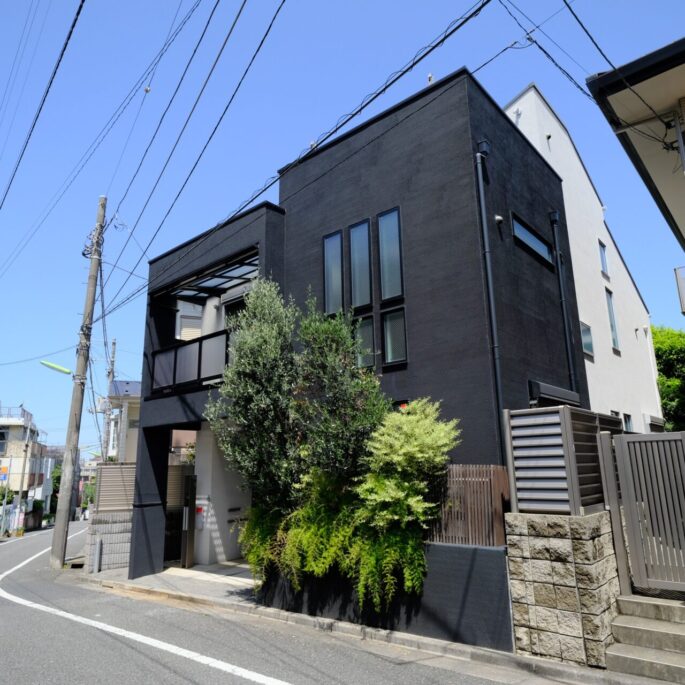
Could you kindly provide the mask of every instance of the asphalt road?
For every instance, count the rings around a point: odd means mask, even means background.
[[[116,684],[247,683],[254,682],[266,685],[323,683],[356,685],[388,683],[414,685],[443,683],[485,685],[495,682],[528,685],[552,682],[507,669],[446,658],[388,645],[370,643],[261,618],[188,608],[126,597],[78,583],[78,570],[55,572],[49,569],[48,551],[53,533],[45,531],[0,544],[0,684]],[[69,554],[77,553],[84,543],[85,523],[72,524]],[[24,566],[11,570],[30,559]]]

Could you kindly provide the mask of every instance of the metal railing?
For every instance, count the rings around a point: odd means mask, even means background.
[[[188,341],[180,342],[170,347],[158,350],[153,352],[152,389],[154,393],[169,392],[178,387],[185,388],[206,383],[221,378],[225,367],[228,362],[228,334],[227,330],[223,330]]]
[[[428,542],[488,546],[500,546],[505,544],[504,512],[509,499],[509,487],[506,467],[491,465],[472,465],[452,464],[448,466],[446,491],[441,508],[440,518],[433,526]]]

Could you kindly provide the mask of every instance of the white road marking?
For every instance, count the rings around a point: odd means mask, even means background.
[[[0,542],[0,549],[6,545],[7,545],[29,539],[31,539],[34,537],[46,534],[50,532],[50,530],[47,530],[35,533],[31,533],[31,534],[13,538],[4,542]]]
[[[0,588],[0,597],[16,604],[40,611],[108,633],[122,637],[198,663],[261,685],[289,685],[287,682],[258,673],[175,645],[98,621],[93,620],[51,607],[33,602],[11,594]],[[47,548],[0,574],[0,583],[8,576],[30,563],[51,549]],[[85,528],[69,537],[69,539],[83,532]]]

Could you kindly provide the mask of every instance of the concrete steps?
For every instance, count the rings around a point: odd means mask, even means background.
[[[612,624],[615,643],[607,649],[606,663],[609,670],[678,683],[685,685],[685,602],[644,597],[633,596],[618,598],[619,614]]]

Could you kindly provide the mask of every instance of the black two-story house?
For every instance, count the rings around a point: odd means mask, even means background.
[[[358,331],[368,351],[359,361],[379,373],[384,391],[397,403],[425,396],[441,401],[445,418],[459,417],[463,438],[452,459],[461,463],[504,464],[500,432],[501,411],[546,403],[588,405],[582,349],[573,332],[580,331],[564,216],[561,180],[466,69],[458,71],[281,169],[279,204],[263,203],[150,261],[150,268],[130,571],[132,577],[162,570],[165,550],[168,455],[172,429],[198,430],[195,468],[212,525],[196,533],[196,550],[203,536],[218,531],[217,540],[231,538],[227,514],[250,504],[230,499],[240,490],[237,477],[224,469],[202,416],[208,395],[228,360],[224,314],[239,305],[255,274],[271,277],[301,305],[311,290],[326,313],[349,309],[360,322]],[[238,553],[233,542],[230,549],[215,549],[198,560],[206,563]]]

